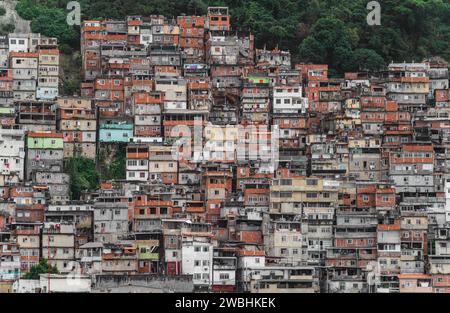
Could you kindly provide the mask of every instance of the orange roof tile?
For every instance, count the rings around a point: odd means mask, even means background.
[[[433,152],[433,146],[431,145],[404,145],[403,148],[404,151],[415,152]]]
[[[401,279],[431,279],[432,277],[431,275],[423,274],[398,274],[398,278]]]
[[[39,138],[62,138],[64,137],[63,134],[59,133],[54,133],[36,132],[29,132],[28,135],[28,137]]]
[[[263,251],[252,251],[241,249],[243,250],[239,250],[238,253],[239,256],[265,256],[265,252]]]
[[[38,53],[28,52],[16,52],[12,51],[14,52],[10,52],[10,57],[23,57],[36,58],[40,55]]]
[[[39,54],[44,54],[55,55],[59,55],[59,50],[57,49],[41,49],[40,51],[39,49]]]

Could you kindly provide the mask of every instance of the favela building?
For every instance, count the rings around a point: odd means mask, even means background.
[[[289,51],[256,47],[253,33],[234,30],[227,7],[210,7],[205,16],[129,16],[121,20],[86,20],[81,23],[81,95],[60,96],[60,58],[57,40],[38,34],[9,34],[0,41],[0,196],[0,292],[104,292],[108,290],[138,292],[196,292],[399,293],[407,292],[450,293],[450,109],[448,64],[438,56],[418,62],[389,63],[381,72],[347,73],[341,78],[330,77],[327,64],[296,63]],[[41,261],[54,267],[56,272],[31,279],[27,273]],[[78,288],[64,283],[66,275],[77,275],[81,282]]]

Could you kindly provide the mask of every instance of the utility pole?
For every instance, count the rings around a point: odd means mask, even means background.
[[[48,240],[48,257],[47,261],[48,267],[48,278],[47,276],[48,282],[48,293],[50,293],[50,278],[51,272],[50,255],[51,257],[50,248],[50,236],[51,235],[47,234]]]

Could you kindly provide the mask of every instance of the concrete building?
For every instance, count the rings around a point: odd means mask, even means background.
[[[50,131],[56,131],[56,107],[54,102],[50,101],[15,101],[15,107],[17,114],[17,124],[22,125],[22,128],[26,130],[35,132]]]
[[[112,119],[108,120],[100,121],[99,129],[98,142],[103,143],[126,143],[130,140],[128,139],[133,137],[133,124],[128,122],[129,121],[123,120]]]
[[[94,204],[94,240],[103,243],[115,243],[122,236],[126,235],[128,231],[128,203],[124,193],[119,190],[111,189],[101,189],[99,195]]]
[[[335,204],[337,203],[339,182],[310,177],[309,178],[297,177],[291,178],[287,177],[285,178],[274,179],[271,188],[271,201],[270,212],[277,213],[299,215],[303,221],[301,231],[304,239],[307,243],[308,262],[311,264],[324,264],[326,249],[332,246],[332,225],[335,213]]]
[[[182,235],[182,245],[181,249],[182,257],[182,274],[187,275],[193,275],[193,280],[194,288],[200,290],[208,290],[211,288],[213,276],[213,245],[211,241],[211,234],[206,233],[206,234],[195,232],[187,232]]]
[[[10,52],[10,65],[12,70],[13,78],[13,91],[15,100],[36,100],[36,93],[38,76],[39,58],[39,54],[35,52]]]
[[[145,144],[138,144],[130,143],[127,147],[126,158],[127,156],[126,175],[127,180],[132,181],[138,181],[145,182],[149,180],[149,145],[144,143]]]
[[[58,91],[59,85],[59,49],[43,49],[39,48],[38,51],[39,54],[38,59],[38,72],[36,94],[36,99],[49,100],[53,100],[57,98],[59,93]]]
[[[62,223],[67,223],[74,225],[75,241],[75,249],[76,249],[85,244],[93,241],[93,204],[89,202],[73,201],[66,203],[62,202],[48,205],[45,212],[45,222]]]
[[[211,287],[213,292],[235,292],[237,283],[236,284],[237,258],[236,253],[231,249],[225,249],[214,249],[213,260],[212,287]]]
[[[400,293],[432,293],[432,279],[430,275],[422,274],[399,274],[400,288]]]
[[[133,111],[135,116],[134,125],[134,135],[138,137],[161,138],[162,136],[162,120],[161,115],[164,101],[164,97],[162,93],[150,93],[138,92],[133,94],[132,99]]]
[[[75,229],[73,224],[67,223],[59,223],[47,222],[43,224],[42,235],[42,248],[41,255],[46,258],[51,265],[56,267],[60,273],[71,273],[75,267]]]
[[[92,106],[92,102],[90,99],[76,98],[59,98],[57,101],[58,108],[57,113],[57,130],[64,134],[64,158],[79,156],[86,157],[90,159],[95,159],[96,154],[97,124],[96,113]]]
[[[394,100],[398,102],[400,109],[413,112],[423,109],[426,105],[426,101],[430,90],[428,71],[429,71],[429,65],[422,63],[392,63],[388,66],[389,74],[389,79],[387,95],[390,100]]]
[[[289,51],[281,51],[277,48],[272,50],[260,49],[256,49],[256,60],[258,68],[267,69],[274,69],[274,68],[291,70],[291,56]]]
[[[28,272],[32,266],[36,265],[39,261],[41,256],[41,247],[40,243],[41,235],[41,223],[28,223],[17,223],[13,224],[12,236],[15,240],[19,248],[20,252],[20,268],[23,273]]]
[[[15,243],[4,242],[0,242],[0,282],[12,282],[16,280],[20,277],[21,270],[20,261],[20,251],[18,245]]]
[[[5,186],[12,183],[18,183],[24,181],[25,157],[25,131],[17,127],[12,127],[6,128],[0,128],[0,148],[1,146],[0,159],[1,163],[0,166],[1,171],[0,182],[0,186]]]
[[[63,134],[48,132],[31,132],[27,134],[26,155],[26,179],[29,180],[33,178],[33,174],[39,171],[41,172],[45,171],[50,172],[63,172],[63,153],[64,147],[63,138]]]
[[[251,278],[251,293],[315,293],[319,292],[319,288],[318,279],[315,271],[313,267],[290,267],[268,266],[258,271],[258,273],[252,273]]]

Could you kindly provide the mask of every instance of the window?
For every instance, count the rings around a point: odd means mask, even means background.
[[[229,274],[227,273],[221,273],[220,275],[220,279],[223,280],[228,280],[229,278]]]

